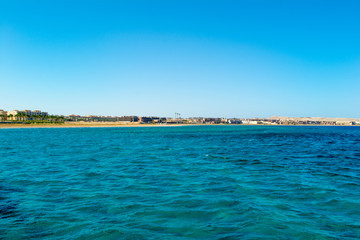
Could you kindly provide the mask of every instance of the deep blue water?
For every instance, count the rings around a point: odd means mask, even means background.
[[[0,129],[0,239],[317,239],[360,239],[360,127],[205,126],[185,127],[101,128],[42,129]]]

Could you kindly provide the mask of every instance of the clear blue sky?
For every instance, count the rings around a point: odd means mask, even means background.
[[[185,116],[245,117],[294,116],[360,117],[360,1],[355,0],[291,1],[250,0],[246,1],[148,0],[111,1],[41,0],[34,1],[0,0],[0,107],[6,110],[19,109],[40,109],[55,114],[143,115],[164,116],[174,116],[175,111]]]

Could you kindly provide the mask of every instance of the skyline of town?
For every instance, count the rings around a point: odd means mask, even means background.
[[[174,117],[148,116],[113,116],[87,115],[83,116],[74,114],[68,115],[49,115],[48,112],[44,112],[39,110],[16,110],[6,111],[0,108],[0,123],[13,122],[23,123],[24,121],[31,122],[51,121],[62,122],[113,122],[130,123],[163,124],[236,124],[259,125],[360,125],[360,119],[342,118],[332,118],[310,117],[302,117],[298,118],[294,117],[280,117],[258,118],[232,118],[210,117],[192,117],[182,118],[180,113],[174,113]]]
[[[268,117],[263,116],[253,117],[231,117],[209,116],[190,116],[182,117],[182,113],[174,112],[173,116],[162,116],[160,117],[175,118],[191,118],[202,117],[206,118],[207,117],[212,118],[216,117],[217,118],[240,118],[244,119],[261,118],[285,117],[296,118],[309,118],[313,117],[322,118],[335,118],[360,119],[360,116],[359,118],[355,117],[355,118],[344,117],[338,116],[340,117],[315,116],[302,116],[298,117],[292,116],[285,116],[275,115]],[[55,113],[52,115],[61,116],[73,116],[94,117],[112,117],[133,116],[160,116],[155,114],[145,115],[135,115],[129,115],[117,114],[113,115],[91,114],[79,114],[75,113],[67,114],[59,114]],[[47,115],[50,113],[39,110],[26,110],[28,109],[22,110],[8,110],[0,109],[0,115],[4,113],[15,115],[19,112],[25,113],[26,114],[33,115],[42,114]]]

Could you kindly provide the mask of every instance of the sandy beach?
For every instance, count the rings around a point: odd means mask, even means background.
[[[64,122],[66,123],[52,124],[45,123],[43,124],[11,124],[13,123],[5,124],[0,124],[0,129],[24,128],[78,128],[89,127],[87,128],[96,127],[170,127],[183,126],[210,125],[214,125],[212,124],[147,124],[133,123],[105,122],[74,122],[68,123],[70,122]],[[218,125],[222,125],[220,124],[215,124]]]
[[[13,128],[69,128],[90,127],[142,127],[161,126],[171,126],[171,125],[149,124],[137,124],[139,123],[131,124],[117,123],[111,122],[113,123],[99,122],[73,122],[71,123],[47,124],[49,123],[40,124],[0,124],[0,129]],[[175,125],[178,126],[180,125]]]
[[[42,124],[0,124],[0,129],[8,129],[31,128],[92,128],[115,127],[170,127],[193,126],[321,126],[328,127],[332,125],[320,125],[314,124],[310,125],[304,124],[299,124],[295,125],[289,124],[276,125],[262,124],[242,124],[238,125],[224,124],[151,124],[129,123],[125,123],[127,124],[114,122],[109,123],[105,122],[74,122],[70,123],[66,122],[67,123],[54,124],[50,124],[46,123]]]

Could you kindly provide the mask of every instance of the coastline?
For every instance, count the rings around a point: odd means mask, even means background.
[[[312,126],[335,127],[355,127],[360,125],[320,125],[300,124],[296,125],[290,124],[286,125],[286,124],[279,125],[263,124],[141,124],[137,123],[133,124],[115,123],[108,123],[80,122],[82,123],[76,122],[78,123],[72,123],[50,124],[0,124],[0,129],[12,129],[35,128],[93,128],[128,127],[170,127],[193,126],[276,126]]]
[[[84,123],[72,123],[50,124],[0,124],[0,129],[9,129],[30,128],[90,128],[105,127],[103,128],[110,127],[150,127],[171,126],[179,126],[184,124],[175,125],[171,125],[149,124],[136,124],[106,123],[88,123],[82,122]]]

